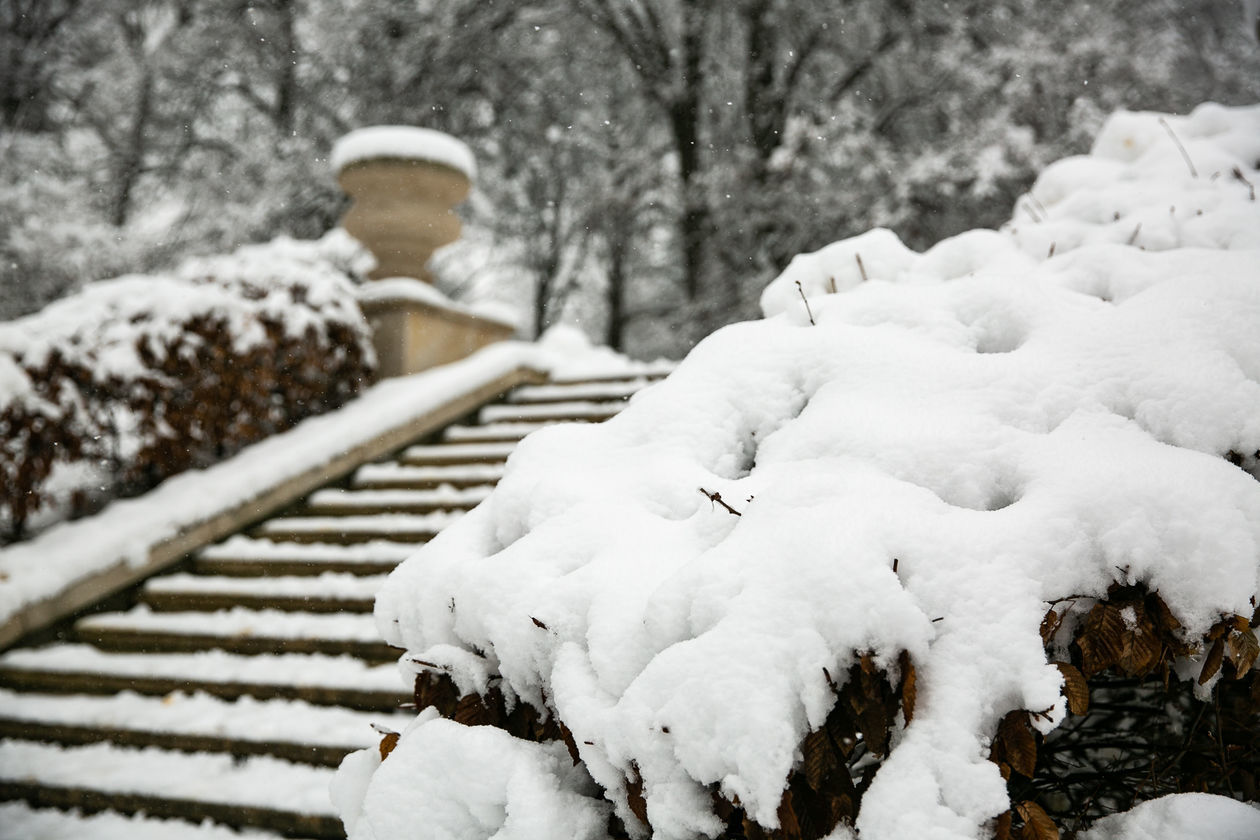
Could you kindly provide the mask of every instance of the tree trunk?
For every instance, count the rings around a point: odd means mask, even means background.
[[[623,229],[614,232],[609,241],[609,269],[607,298],[608,318],[605,341],[606,345],[616,351],[622,351],[624,342],[625,312],[625,291],[627,283],[626,265],[628,237]]]
[[[298,54],[298,44],[295,31],[295,0],[278,0],[276,7],[279,18],[278,24],[279,36],[277,45],[279,66],[276,84],[275,103],[273,118],[278,130],[287,138],[294,134],[297,91],[297,83],[296,66]]]
[[[116,165],[114,174],[115,192],[110,210],[110,223],[118,227],[123,226],[129,218],[133,191],[143,170],[143,163],[146,146],[146,134],[152,111],[153,71],[148,62],[142,59],[140,66],[141,75],[132,123],[123,146],[115,152]]]
[[[705,262],[705,242],[709,211],[700,183],[699,128],[702,88],[701,68],[703,8],[700,0],[683,0],[682,17],[683,21],[681,71],[677,93],[669,108],[670,123],[679,161],[679,172],[683,209],[681,220],[685,291],[689,300],[698,298]]]

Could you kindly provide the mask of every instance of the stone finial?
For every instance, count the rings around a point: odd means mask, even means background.
[[[379,126],[355,130],[337,141],[330,160],[343,190],[354,200],[341,225],[373,253],[379,265],[369,274],[372,279],[391,277],[414,277],[431,283],[434,279],[426,266],[435,249],[455,241],[460,235],[461,221],[451,210],[468,195],[475,172],[475,159],[466,145],[447,134],[427,129],[402,126]]]

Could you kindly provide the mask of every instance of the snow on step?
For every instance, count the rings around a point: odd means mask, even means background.
[[[363,465],[357,470],[351,482],[352,486],[359,489],[376,488],[411,488],[436,487],[445,484],[461,487],[476,485],[493,484],[502,478],[504,470],[503,464],[480,464],[453,466],[405,466],[393,463]]]
[[[463,511],[441,511],[427,514],[397,513],[386,513],[366,515],[324,516],[286,516],[265,521],[254,530],[254,535],[298,542],[304,541],[353,543],[378,538],[387,538],[401,542],[425,542],[462,515]]]
[[[236,577],[198,575],[179,573],[153,578],[145,583],[141,593],[165,594],[172,593],[222,594],[255,598],[280,597],[331,600],[360,600],[373,598],[385,579],[384,575],[364,576],[341,572],[326,572],[316,576]]]
[[[187,754],[151,748],[135,749],[102,743],[76,747],[67,747],[3,739],[0,743],[0,783],[19,783],[271,809],[299,814],[336,817],[327,791],[334,769],[293,763],[265,756],[240,759],[226,754]]]
[[[554,384],[518,387],[507,396],[507,402],[522,404],[567,402],[572,400],[599,401],[625,400],[648,384],[646,380],[600,382],[560,385]]]
[[[385,489],[379,490],[349,490],[333,488],[318,491],[307,498],[305,508],[310,514],[329,515],[347,514],[372,510],[418,513],[474,507],[486,498],[494,488],[488,485],[460,488],[445,485],[433,490]]]
[[[142,815],[126,816],[111,812],[87,815],[47,808],[33,808],[22,802],[0,803],[0,840],[129,840],[275,840],[277,835],[247,829],[239,831],[211,823],[196,824],[176,819],[159,819]]]
[[[236,535],[216,545],[205,548],[196,554],[195,565],[198,569],[235,574],[319,574],[325,566],[337,571],[358,573],[386,571],[416,551],[416,544],[382,540],[374,540],[348,545],[325,543],[306,543],[282,542]]]
[[[417,465],[492,463],[505,461],[515,448],[515,442],[488,442],[486,443],[415,445],[406,448],[398,459],[402,464]]]
[[[541,404],[499,404],[487,405],[480,410],[478,417],[481,424],[491,424],[507,422],[547,421],[602,421],[617,414],[625,404],[617,403],[605,403],[585,401],[570,401]]]
[[[14,649],[0,655],[0,670],[67,673],[98,673],[129,677],[167,678],[211,683],[278,684],[402,692],[403,682],[395,665],[370,665],[355,657],[314,654],[270,654],[243,656],[215,650],[173,654],[163,653],[141,654],[104,652],[85,644],[58,644],[39,648]]]
[[[21,693],[0,689],[0,718],[33,724],[162,733],[172,735],[207,736],[252,742],[268,742],[355,749],[375,745],[381,737],[372,729],[373,724],[397,731],[415,716],[313,705],[299,700],[260,700],[247,696],[229,702],[202,692],[174,692],[163,697],[144,696],[128,690],[106,696]]]
[[[81,619],[74,627],[79,631],[120,630],[138,633],[189,635],[208,635],[224,637],[257,637],[271,639],[314,639],[367,642],[380,642],[380,634],[371,615],[355,613],[310,613],[239,607],[211,612],[155,612],[142,605],[125,612],[103,613]]]
[[[444,431],[443,436],[445,440],[453,442],[491,441],[518,441],[537,430],[553,424],[548,422],[504,422],[477,426],[450,426]]]
[[[654,362],[638,364],[632,369],[625,369],[601,371],[586,371],[570,374],[560,373],[553,375],[552,384],[557,385],[600,383],[632,381],[646,383],[668,376],[677,367],[677,363],[665,360],[659,360]]]

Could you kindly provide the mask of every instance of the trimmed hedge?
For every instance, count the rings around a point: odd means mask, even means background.
[[[34,315],[0,327],[0,542],[23,538],[37,517],[40,525],[96,509],[108,498],[140,494],[175,473],[212,464],[267,436],[347,402],[365,386],[375,365],[368,326],[354,298],[353,279],[362,269],[365,253],[344,234],[332,234],[317,242],[276,241],[266,245],[246,247],[229,256],[191,260],[169,275],[133,276],[96,283]]]

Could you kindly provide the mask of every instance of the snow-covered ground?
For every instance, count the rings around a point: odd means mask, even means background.
[[[574,768],[561,744],[530,744],[498,731],[419,715],[386,760],[370,749],[346,759],[334,795],[353,840],[394,840],[423,825],[452,838],[604,837],[610,810],[639,838],[650,832],[629,803],[631,785],[642,794],[653,838],[713,836],[725,828],[712,809],[713,789],[770,829],[806,735],[822,726],[836,698],[830,684],[867,652],[892,675],[907,652],[918,670],[913,721],[901,721],[852,828],[840,824],[833,838],[977,840],[1010,805],[1000,769],[986,758],[997,723],[1011,710],[1046,710],[1035,723],[1046,732],[1066,718],[1062,673],[1048,662],[1038,627],[1051,599],[1102,597],[1113,582],[1145,584],[1161,594],[1193,642],[1223,615],[1252,615],[1260,582],[1260,289],[1259,110],[1203,105],[1187,118],[1121,112],[1107,121],[1091,153],[1049,166],[1003,230],[966,232],[917,255],[886,231],[873,231],[797,259],[763,294],[764,320],[728,327],[701,343],[671,376],[606,424],[545,429],[523,441],[492,496],[398,568],[377,598],[377,618],[385,639],[449,673],[462,692],[498,690],[559,718],[572,734],[582,764]],[[1218,797],[1147,804],[1107,824],[1106,836],[1173,837],[1178,825],[1235,826],[1206,836],[1260,836],[1260,812]],[[1198,674],[1200,656],[1190,656],[1182,671]]]

